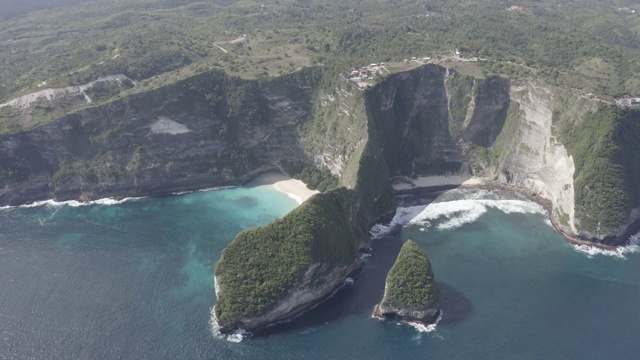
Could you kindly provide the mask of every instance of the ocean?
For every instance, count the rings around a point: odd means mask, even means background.
[[[0,359],[480,359],[640,359],[640,253],[636,244],[614,253],[576,248],[553,231],[541,206],[498,192],[457,190],[427,205],[432,199],[401,196],[400,207],[391,225],[373,227],[372,253],[363,257],[363,273],[329,300],[291,322],[254,334],[238,334],[222,337],[215,336],[211,324],[211,310],[215,302],[212,273],[223,249],[244,229],[269,223],[297,206],[295,201],[265,185],[196,192],[166,197],[99,201],[91,204],[43,202],[30,207],[0,208]],[[383,294],[385,276],[405,240],[413,239],[428,252],[440,290],[443,316],[436,326],[420,329],[393,321],[379,322],[370,315]]]

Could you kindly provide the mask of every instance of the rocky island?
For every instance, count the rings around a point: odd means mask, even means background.
[[[640,150],[631,135],[640,132],[640,111],[594,103],[563,89],[528,80],[512,80],[499,77],[476,78],[439,65],[430,64],[392,74],[365,91],[354,89],[328,69],[311,68],[261,82],[230,77],[216,69],[158,89],[133,94],[66,115],[38,127],[0,136],[0,204],[20,204],[49,198],[86,200],[111,196],[161,195],[183,190],[241,184],[266,171],[283,171],[323,190],[287,216],[266,227],[245,231],[226,249],[215,271],[217,303],[214,311],[222,331],[259,328],[292,318],[326,298],[350,275],[360,270],[359,250],[370,248],[368,229],[379,218],[394,212],[396,204],[392,180],[432,175],[459,174],[507,184],[550,202],[549,217],[562,234],[608,245],[624,245],[630,235],[638,231],[640,213],[639,190],[631,185],[638,174],[637,160]],[[29,115],[31,108],[16,110],[16,118]]]
[[[374,315],[379,318],[395,318],[405,322],[412,322],[427,325],[435,323],[440,314],[440,295],[428,257],[421,247],[412,240],[408,240],[402,247],[398,256],[386,279],[384,296],[382,300],[376,307]]]
[[[546,202],[552,225],[565,236],[608,246],[626,245],[630,235],[640,231],[640,189],[635,185],[640,173],[640,108],[617,107],[610,96],[640,91],[636,60],[637,45],[619,49],[618,32],[603,37],[601,28],[550,32],[568,34],[566,44],[540,30],[538,17],[553,21],[561,18],[540,15],[523,17],[498,2],[481,16],[467,9],[468,18],[459,24],[483,24],[469,27],[439,23],[450,17],[436,14],[461,13],[460,6],[442,3],[442,11],[425,10],[419,3],[366,5],[364,14],[356,10],[362,5],[311,1],[290,6],[276,2],[246,7],[232,2],[179,7],[155,20],[129,11],[126,4],[94,16],[124,11],[126,21],[108,21],[95,33],[88,22],[85,30],[61,31],[39,30],[42,19],[25,17],[0,32],[5,45],[20,41],[23,50],[2,53],[8,63],[0,71],[0,205],[18,205],[46,199],[60,200],[159,195],[218,186],[241,185],[268,171],[280,171],[321,191],[286,216],[265,227],[243,231],[226,249],[215,271],[217,304],[214,312],[222,331],[254,329],[292,318],[323,300],[360,268],[359,250],[370,248],[368,229],[379,218],[394,212],[397,203],[392,185],[402,179],[449,175],[477,178],[504,185]],[[166,15],[187,32],[170,41],[149,22],[167,26]],[[531,43],[512,40],[513,28],[536,39]],[[68,22],[56,12],[50,20],[64,28]],[[420,18],[410,29],[405,22],[409,14]],[[617,54],[612,63],[603,62],[600,54]],[[84,50],[69,58],[69,44]],[[389,25],[374,27],[383,13]],[[68,37],[86,33],[80,45]],[[103,39],[105,30],[119,35],[108,41]],[[187,21],[196,13],[204,17],[201,22]],[[496,30],[485,23],[512,27]],[[132,43],[130,33],[143,34]],[[327,17],[339,22],[326,27]],[[44,37],[51,46],[42,51]],[[497,42],[507,47],[495,52]]]

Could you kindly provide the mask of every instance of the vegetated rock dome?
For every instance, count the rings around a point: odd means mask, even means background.
[[[396,261],[387,276],[384,297],[376,309],[376,316],[396,316],[405,321],[411,321],[429,324],[435,322],[440,313],[440,293],[436,285],[431,265],[427,256],[420,246],[409,239],[403,246]]]

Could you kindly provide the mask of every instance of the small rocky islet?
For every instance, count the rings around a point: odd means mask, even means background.
[[[440,314],[440,293],[438,289],[430,262],[427,255],[421,247],[412,240],[408,240],[401,249],[399,254],[386,279],[384,297],[375,309],[374,316],[378,318],[393,318],[405,322],[410,322],[428,325],[436,322]]]

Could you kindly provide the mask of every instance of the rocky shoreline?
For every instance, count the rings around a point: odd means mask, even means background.
[[[431,325],[437,323],[438,319],[441,314],[441,310],[437,310],[434,314],[430,314],[426,316],[421,318],[417,318],[409,316],[389,315],[384,314],[380,309],[379,303],[374,310],[373,317],[379,320],[384,320],[389,318],[397,320],[401,322],[408,323],[417,324],[426,326]]]
[[[362,265],[358,264],[347,276],[345,280],[333,287],[324,295],[318,298],[317,301],[305,304],[288,313],[265,319],[255,326],[251,325],[242,327],[242,330],[251,332],[255,335],[259,335],[260,332],[275,326],[291,322],[329,300],[339,291],[347,286],[346,279],[357,277],[362,271]],[[239,329],[236,327],[228,327],[221,325],[216,316],[215,315],[215,311],[212,311],[214,323],[217,327],[214,329],[221,335],[228,335],[233,333]],[[218,291],[216,287],[216,295]]]
[[[264,167],[240,177],[223,179],[214,175],[194,176],[178,180],[173,182],[163,181],[157,183],[137,184],[121,183],[111,187],[97,190],[95,189],[84,191],[80,189],[73,189],[66,191],[52,191],[47,185],[36,191],[24,192],[20,191],[9,194],[0,192],[0,206],[18,206],[31,204],[35,202],[51,200],[58,202],[70,201],[89,202],[108,198],[118,200],[139,197],[161,197],[173,195],[177,193],[201,191],[202,190],[246,185],[262,175],[274,172],[282,173],[281,169],[274,167]]]
[[[274,172],[283,172],[278,168],[263,168],[239,178],[223,180],[209,176],[201,176],[184,179],[176,183],[164,183],[157,186],[125,186],[95,191],[73,191],[53,193],[47,189],[26,196],[23,192],[20,196],[6,196],[0,197],[0,207],[28,205],[40,201],[52,200],[58,202],[70,201],[89,202],[107,198],[117,200],[139,197],[158,197],[169,196],[179,193],[226,187],[243,186],[259,178],[260,176]],[[482,183],[441,185],[399,189],[395,189],[396,195],[433,195],[443,191],[454,189],[478,189],[492,191],[502,191],[523,197],[542,206],[549,215],[548,217],[555,231],[571,244],[579,246],[590,246],[605,250],[614,251],[617,247],[626,245],[626,239],[640,231],[640,221],[631,224],[621,237],[623,241],[614,239],[614,244],[608,244],[591,241],[566,232],[552,218],[552,202],[547,199],[515,186],[484,179]],[[389,216],[384,216],[374,223],[386,222]],[[391,219],[394,213],[390,215]]]
[[[525,198],[542,206],[547,213],[552,226],[556,232],[562,236],[569,244],[580,246],[588,246],[610,251],[614,251],[619,246],[625,246],[627,243],[612,245],[594,242],[580,238],[563,230],[551,217],[552,211],[552,201],[515,186],[487,180],[482,183],[455,185],[447,185],[428,187],[419,187],[408,189],[396,190],[396,195],[433,195],[447,190],[458,189],[475,189],[491,191],[501,191]],[[633,224],[639,228],[640,224]],[[633,232],[631,229],[626,232]]]

